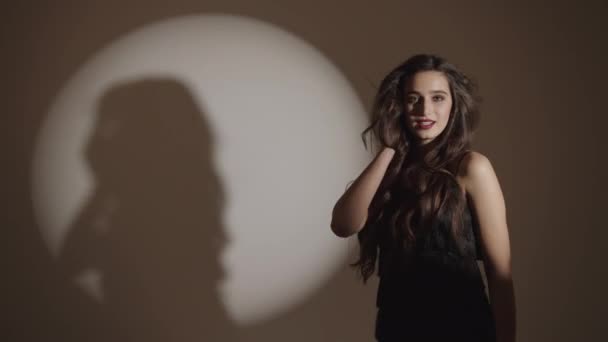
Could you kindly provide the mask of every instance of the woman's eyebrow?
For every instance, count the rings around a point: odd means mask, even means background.
[[[442,90],[433,90],[429,92],[433,94],[441,93],[442,94],[448,95],[448,93]],[[406,92],[407,95],[412,94],[422,95],[420,94],[422,93],[413,90]]]

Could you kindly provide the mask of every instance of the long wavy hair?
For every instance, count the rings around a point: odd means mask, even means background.
[[[364,283],[374,273],[380,246],[398,252],[403,261],[408,259],[413,253],[417,238],[433,227],[440,215],[445,215],[451,224],[451,233],[455,242],[463,228],[462,217],[465,208],[466,198],[457,183],[455,167],[470,148],[472,135],[478,121],[480,99],[476,94],[477,87],[473,81],[442,57],[429,54],[419,54],[411,57],[391,71],[381,82],[373,103],[371,124],[361,133],[364,145],[368,149],[367,136],[381,148],[385,146],[393,148],[396,152],[368,208],[368,218],[363,228],[357,235],[360,247],[358,260],[350,266],[357,268]],[[444,130],[423,149],[416,137],[406,124],[405,85],[409,78],[420,71],[440,71],[448,80],[452,101],[452,106],[447,124]]]

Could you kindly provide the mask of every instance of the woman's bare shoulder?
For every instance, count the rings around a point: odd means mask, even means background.
[[[461,175],[466,175],[475,169],[481,167],[483,167],[489,163],[489,159],[483,154],[477,151],[469,150],[463,157],[460,163],[458,174]]]
[[[467,189],[485,179],[490,175],[494,173],[491,162],[487,156],[477,151],[469,151],[463,158],[459,167],[458,174],[458,178],[462,181],[462,185]]]

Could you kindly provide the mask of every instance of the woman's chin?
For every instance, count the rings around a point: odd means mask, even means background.
[[[420,145],[425,145],[433,141],[434,139],[434,137],[426,135],[422,136],[418,136],[418,140]]]

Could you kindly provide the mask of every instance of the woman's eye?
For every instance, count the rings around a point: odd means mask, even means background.
[[[444,97],[442,96],[435,96],[433,97],[434,101],[443,101],[444,99]]]
[[[407,102],[411,104],[411,103],[415,103],[417,102],[417,98],[415,97],[408,97],[407,100]]]

